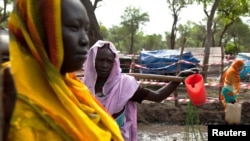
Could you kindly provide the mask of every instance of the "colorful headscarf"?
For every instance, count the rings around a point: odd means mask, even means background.
[[[16,0],[14,11],[10,14],[8,26],[10,33],[10,65],[18,94],[18,98],[11,122],[11,126],[8,139],[12,141],[17,140],[33,141],[56,140],[71,141],[75,140],[80,141],[91,141],[108,140],[121,141],[123,139],[118,126],[115,121],[107,112],[104,108],[92,95],[86,86],[77,79],[74,74],[69,73],[64,76],[60,75],[60,70],[63,59],[63,49],[61,19],[61,0]],[[46,51],[47,50],[51,53],[48,55]]]
[[[124,125],[121,129],[123,136],[126,141],[137,141],[137,110],[136,103],[129,100],[134,94],[137,89],[138,89],[139,85],[134,77],[121,73],[120,63],[118,53],[115,47],[112,42],[99,40],[89,49],[87,60],[85,61],[84,68],[84,82],[94,95],[95,93],[95,86],[97,78],[97,73],[95,69],[95,62],[98,48],[103,47],[104,43],[109,43],[111,51],[115,54],[115,60],[110,74],[107,80],[104,85],[103,90],[105,97],[101,98],[97,97],[99,100],[112,115],[121,111],[125,106],[125,118]]]
[[[244,67],[244,61],[242,60],[235,60],[232,64],[224,73],[222,77],[222,85],[224,86],[226,84],[231,85],[233,86],[235,91],[233,92],[238,93],[239,93],[240,87],[240,79],[239,70]]]
[[[221,81],[222,86],[222,90],[219,98],[222,103],[225,109],[226,107],[226,103],[236,102],[237,100],[237,95],[239,94],[240,88],[240,74],[239,76],[240,68],[241,70],[244,66],[244,61],[242,60],[235,60],[231,65],[224,73],[222,76]]]

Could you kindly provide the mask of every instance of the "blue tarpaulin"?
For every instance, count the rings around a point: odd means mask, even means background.
[[[152,51],[141,51],[139,60],[140,64],[144,67],[141,67],[141,73],[153,74],[157,74],[164,75],[169,74],[167,75],[175,74],[177,70],[177,64],[179,59],[180,53],[180,51],[178,50],[154,50]],[[183,60],[180,64],[180,70],[183,70],[193,68],[199,63],[199,60],[194,57],[193,56],[191,52],[183,52],[182,60]]]
[[[244,60],[244,67],[245,65],[244,69],[241,70],[240,75],[241,80],[244,80],[249,81],[250,77],[249,79],[250,71],[250,53],[238,53],[237,57],[235,58],[237,59]]]

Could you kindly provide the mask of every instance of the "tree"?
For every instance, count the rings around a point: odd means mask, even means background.
[[[171,30],[170,39],[170,49],[174,49],[175,47],[175,43],[177,28],[177,23],[179,19],[179,14],[182,8],[186,7],[187,3],[186,4],[185,0],[167,0],[167,2],[169,6],[168,6],[169,8],[172,12],[173,22]]]
[[[206,9],[205,5],[207,4],[204,4],[204,11],[208,19],[207,22],[207,28],[205,44],[204,54],[203,67],[203,72],[206,72],[204,73],[203,74],[204,79],[206,82],[207,77],[208,67],[209,62],[210,48],[212,45],[212,38],[213,34],[212,33],[213,19],[217,8],[219,4],[220,0],[215,0],[213,4],[212,5],[210,12],[210,15],[209,13]]]
[[[250,51],[249,48],[250,41],[249,38],[250,34],[250,30],[248,25],[242,22],[242,20],[239,20],[235,22],[234,23],[226,32],[226,38],[223,39],[226,40],[225,47],[227,48],[224,48],[228,51],[227,47],[229,46],[226,44],[231,44],[231,46],[235,47],[235,49],[231,49],[235,51],[230,53],[234,54],[238,54],[236,53],[243,51],[249,52]]]
[[[121,25],[125,28],[126,28],[129,34],[128,34],[130,37],[130,52],[128,53],[132,54],[134,53],[133,50],[134,46],[134,42],[135,36],[138,31],[140,27],[141,24],[142,26],[145,22],[149,21],[149,17],[148,13],[141,13],[141,10],[138,8],[134,8],[136,7],[128,6],[130,7],[126,7],[126,8],[123,15],[121,16],[122,22],[121,20]]]
[[[249,11],[249,5],[250,3],[246,0],[236,0],[230,1],[226,0],[222,0],[219,5],[218,12],[218,18],[216,18],[223,22],[221,23],[224,25],[223,29],[220,30],[223,31],[219,33],[221,33],[220,36],[218,46],[222,46],[222,41],[223,37],[226,32],[227,29],[231,26],[238,20],[239,20],[240,16],[242,16],[248,13]]]
[[[101,23],[100,22],[99,27],[101,35],[103,38],[104,39],[105,39],[109,36],[109,32],[107,28]]]
[[[182,39],[186,38],[186,47],[203,47],[204,45],[205,40],[206,36],[204,33],[206,32],[206,30],[205,26],[200,23],[200,24],[195,23],[190,21],[186,22],[188,23],[182,25],[182,24],[178,26],[178,29],[180,34],[180,38],[176,40],[176,43],[180,45],[181,45]]]
[[[128,38],[126,38],[128,33],[127,33],[126,29],[121,26],[113,26],[109,29],[108,30],[108,36],[104,38],[106,39],[104,40],[108,40],[112,41],[115,46],[116,46],[117,50],[118,50],[123,53],[127,53],[128,52],[126,47],[129,46],[129,42]]]
[[[207,18],[206,31],[206,37],[204,47],[205,45],[204,53],[203,66],[202,70],[204,79],[206,82],[207,77],[208,67],[210,51],[210,47],[212,46],[212,42],[213,30],[212,31],[214,16],[215,14],[217,9],[220,2],[220,0],[192,0],[195,1],[199,4],[203,4],[203,10]],[[209,4],[211,4],[211,9],[209,10],[207,9]]]
[[[116,47],[121,53],[128,54],[129,52],[129,48],[126,47],[130,45],[129,41],[129,38],[126,38],[128,34],[128,33],[127,29],[122,26],[112,26],[111,28],[107,29],[104,25],[100,24],[100,26],[101,32],[105,40],[109,40],[113,42],[113,43]],[[156,34],[146,35],[141,31],[140,31],[136,33],[134,37],[136,42],[134,42],[134,44],[133,53],[136,54],[140,52],[140,51],[144,49],[147,50],[153,50],[165,48],[166,45],[164,40],[163,42],[162,36],[160,34]]]
[[[162,39],[162,36],[158,34],[159,35],[155,34],[151,34],[153,35],[148,35],[144,36],[143,45],[142,43],[143,49],[148,50],[155,50],[165,48],[163,47],[164,43]]]
[[[215,38],[213,38],[217,28],[217,24],[215,20],[214,21],[214,17],[216,13],[217,12],[220,17],[217,19],[222,20],[224,20],[224,28],[220,30],[222,31],[220,37],[219,44],[221,47],[221,42],[225,33],[229,26],[231,26],[233,22],[234,22],[241,16],[249,12],[248,8],[249,6],[249,1],[247,0],[236,0],[232,1],[224,0],[193,0],[199,3],[197,4],[203,4],[204,12],[207,18],[206,34],[205,47],[204,52],[203,69],[203,75],[206,81],[208,66],[210,51],[210,47],[215,46],[214,42]],[[222,60],[220,61],[223,61],[224,55],[224,51],[222,47]],[[210,6],[211,4],[211,9],[208,11],[207,9],[209,4]]]
[[[99,2],[103,0],[94,0],[94,4],[92,6],[91,0],[81,0],[81,2],[85,5],[89,18],[90,22],[89,33],[88,32],[90,42],[90,46],[91,46],[98,40],[99,40],[103,39],[102,35],[101,35],[98,22],[94,12],[97,7],[98,3]]]

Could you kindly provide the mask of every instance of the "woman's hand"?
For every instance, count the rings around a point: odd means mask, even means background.
[[[177,76],[184,77],[188,77],[190,75],[194,74],[198,74],[200,71],[200,69],[196,68],[191,68],[193,69],[189,69],[181,71]]]
[[[16,88],[14,82],[14,81],[9,68],[5,68],[3,74],[3,101],[0,101],[3,103],[4,121],[4,128],[3,137],[5,141],[7,138],[8,133],[10,124],[10,122],[15,105],[17,96]]]

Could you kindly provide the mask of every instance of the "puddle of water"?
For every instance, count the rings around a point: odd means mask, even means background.
[[[208,137],[207,132],[202,132],[202,138],[200,135],[189,133],[188,135],[183,132],[171,134],[162,132],[163,133],[153,133],[141,131],[139,131],[138,134],[138,141],[203,141],[201,140],[206,141],[208,141]],[[188,137],[190,138],[187,138]]]
[[[170,126],[172,125],[157,124],[143,125],[139,124],[138,129],[138,141],[208,141],[208,139],[207,126],[199,126],[199,128],[194,128],[183,126],[175,126],[177,125]]]

